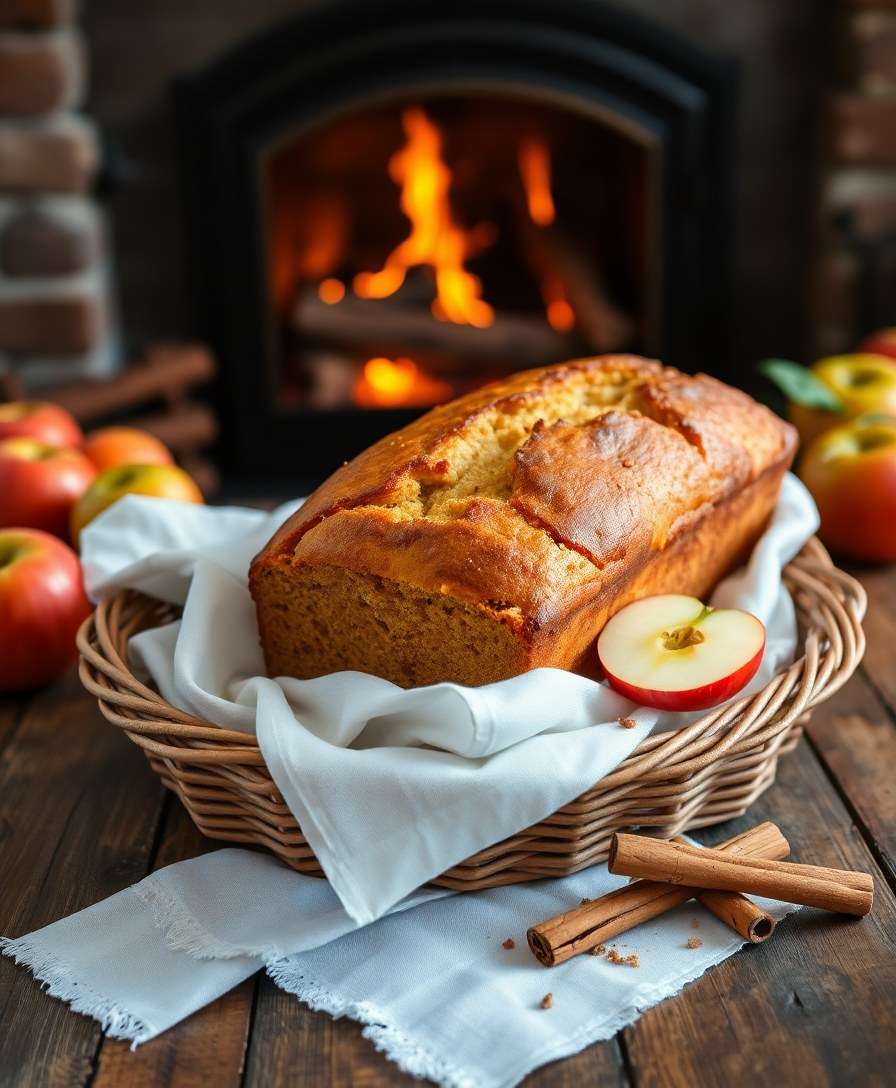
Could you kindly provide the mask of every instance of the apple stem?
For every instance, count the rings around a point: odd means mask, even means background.
[[[704,634],[692,625],[688,625],[671,631],[664,632],[661,636],[665,650],[682,650],[700,644],[705,640]]]

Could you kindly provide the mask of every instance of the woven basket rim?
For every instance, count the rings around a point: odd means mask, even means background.
[[[176,708],[135,674],[123,651],[131,635],[175,619],[181,609],[128,588],[102,600],[77,632],[81,679],[85,687],[100,700],[101,709],[109,721],[146,740],[146,748],[162,758],[178,756],[180,746],[192,743],[207,748],[208,759],[224,757],[232,745],[238,747],[240,759],[265,765],[254,735],[222,727]],[[827,614],[827,632],[845,635],[832,656],[820,653],[821,634],[810,625],[804,637],[804,654],[780,672],[760,691],[709,710],[697,720],[678,730],[657,733],[645,739],[625,763],[637,758],[640,772],[648,772],[660,757],[684,745],[699,745],[699,737],[716,733],[742,715],[754,718],[780,702],[797,687],[818,687],[804,683],[808,675],[825,671],[824,698],[833,694],[852,673],[863,655],[865,642],[861,624],[868,601],[863,586],[835,565],[821,543],[813,536],[783,573],[799,610],[799,593],[813,597],[815,606]],[[819,700],[806,690],[800,712]],[[151,740],[154,736],[177,737],[177,746]],[[614,775],[600,780],[604,786]],[[813,668],[805,668],[810,658]]]
[[[861,624],[867,599],[861,583],[836,567],[820,542],[813,537],[783,571],[800,621],[802,653],[758,691],[712,709],[681,729],[649,735],[615,770],[542,822],[482,850],[435,881],[449,887],[476,888],[570,872],[603,859],[612,830],[624,824],[667,836],[738,815],[771,783],[779,753],[792,747],[808,710],[840,688],[856,669],[866,646]],[[81,683],[98,699],[101,713],[142,749],[165,784],[176,791],[203,832],[216,838],[263,844],[295,868],[320,873],[316,859],[272,779],[254,735],[226,729],[175,707],[135,674],[128,660],[128,640],[137,632],[175,620],[181,609],[133,590],[122,590],[101,601],[78,631]]]

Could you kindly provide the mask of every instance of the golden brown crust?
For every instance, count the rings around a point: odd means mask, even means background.
[[[617,599],[634,585],[640,592],[668,592],[667,583],[703,583],[699,571],[677,580],[671,556],[683,571],[688,544],[701,540],[701,562],[714,570],[714,580],[727,570],[748,534],[753,539],[773,506],[781,478],[796,450],[793,429],[742,393],[704,375],[692,377],[633,356],[611,356],[518,374],[439,408],[374,446],[335,473],[275,535],[253,563],[250,579],[263,630],[277,619],[263,616],[258,586],[265,570],[311,565],[338,567],[449,596],[477,607],[516,632],[530,665],[557,664],[579,669],[599,615],[604,623]],[[713,523],[746,492],[755,497],[742,534],[730,526],[723,552],[712,557]]]
[[[571,382],[585,383],[597,372],[630,380],[633,376],[657,374],[662,370],[660,364],[631,356],[604,356],[599,358],[520,372],[435,408],[408,426],[386,436],[332,474],[281,528],[261,554],[291,551],[306,530],[336,510],[364,505],[386,505],[402,492],[402,485],[409,479],[423,483],[443,481],[450,470],[443,453],[449,444],[471,426],[478,417],[491,410],[510,409],[526,401],[535,402],[550,395],[551,388]]]

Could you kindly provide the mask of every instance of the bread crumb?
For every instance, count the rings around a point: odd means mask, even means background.
[[[634,968],[640,967],[640,959],[638,954],[634,953],[627,955],[620,954],[615,945],[608,950],[605,945],[600,944],[590,950],[590,954],[605,956],[608,962],[617,965],[622,965]]]
[[[513,939],[507,937],[502,944],[502,948],[506,950],[511,950],[515,948],[515,943]]]
[[[553,996],[551,992],[549,992],[542,997],[540,1004],[541,1009],[550,1009],[553,1005]]]
[[[635,728],[637,724],[635,720],[626,716],[625,718],[618,718],[619,723],[622,727],[627,729],[631,729]]]
[[[589,903],[593,902],[593,900],[589,898],[581,898],[580,903],[580,905],[585,905]]]
[[[687,948],[692,949],[697,949],[701,947],[703,943],[701,939],[697,937],[690,937],[687,942]]]
[[[606,957],[609,962],[618,965],[623,965],[635,968],[640,967],[640,960],[638,954],[633,954],[622,956],[614,946],[607,952]]]

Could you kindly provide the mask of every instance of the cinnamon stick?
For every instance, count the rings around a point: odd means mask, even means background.
[[[718,917],[755,944],[768,938],[776,925],[773,918],[743,896],[729,893],[707,892],[706,897],[697,889],[644,880],[634,883],[529,928],[527,936],[531,952],[546,966],[552,966],[587,951],[633,927],[658,916],[696,896]],[[718,849],[731,854],[777,858],[789,856],[789,844],[775,824],[765,822],[723,843]]]
[[[669,884],[755,894],[836,912],[862,916],[869,912],[873,903],[873,881],[870,874],[730,854],[717,849],[704,849],[677,842],[666,842],[638,835],[618,834],[613,837],[608,865],[611,873],[661,881]]]

